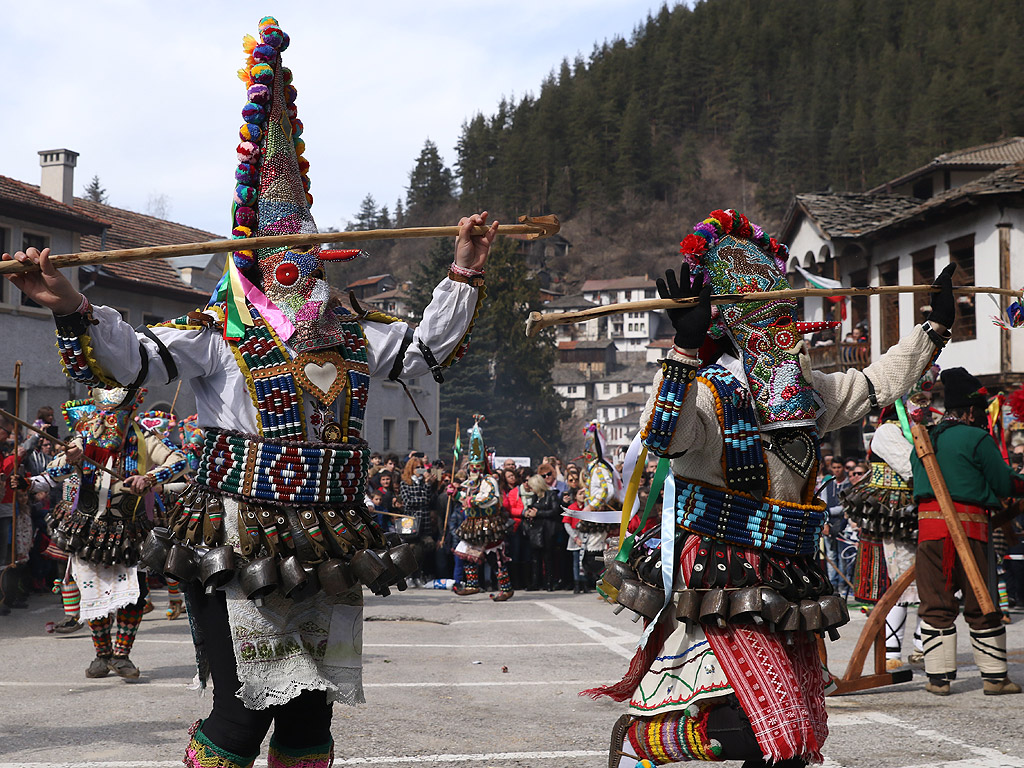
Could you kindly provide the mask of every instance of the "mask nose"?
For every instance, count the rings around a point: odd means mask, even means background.
[[[802,321],[793,323],[799,334],[805,334],[838,327],[841,324],[837,321],[817,321],[807,322]]]

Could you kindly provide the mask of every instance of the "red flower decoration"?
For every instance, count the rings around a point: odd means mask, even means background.
[[[725,233],[728,233],[732,231],[733,223],[733,216],[723,210],[715,210],[711,212],[711,217],[717,219],[721,224]]]
[[[694,234],[689,234],[681,243],[680,253],[702,254],[707,248],[707,243],[706,239]]]
[[[773,254],[777,254],[779,249],[779,245],[778,241],[774,238],[769,238],[769,246]]]

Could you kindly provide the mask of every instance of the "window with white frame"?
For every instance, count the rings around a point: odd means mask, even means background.
[[[24,232],[22,236],[22,243],[21,250],[26,250],[29,248],[35,248],[40,251],[49,246],[49,237],[44,235],[27,232]],[[22,293],[20,302],[22,306],[41,308],[40,305],[27,296],[26,294]]]

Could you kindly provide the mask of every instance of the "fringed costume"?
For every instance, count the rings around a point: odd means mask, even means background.
[[[648,625],[626,677],[618,684],[586,692],[628,702],[629,714],[620,718],[613,733],[609,766],[633,768],[642,759],[658,764],[684,760],[746,760],[745,766],[796,765],[821,761],[827,730],[824,696],[829,677],[817,654],[816,633],[833,632],[849,619],[844,601],[835,596],[816,556],[825,517],[824,504],[815,497],[815,479],[820,458],[819,435],[862,418],[876,404],[888,404],[907,391],[938,354],[944,339],[935,328],[919,327],[864,370],[830,375],[811,370],[801,337],[824,324],[798,322],[795,300],[756,301],[710,306],[710,295],[788,289],[783,272],[787,250],[737,212],[716,211],[682,242],[685,262],[678,283],[672,270],[657,284],[665,298],[699,297],[695,308],[668,311],[676,330],[675,346],[663,361],[626,462],[626,511],[635,515],[616,561],[603,577],[603,588],[616,592],[618,602],[645,617]],[[646,510],[639,511],[636,490],[648,451],[661,458]],[[663,477],[665,502],[660,517],[650,515]]]
[[[238,243],[210,305],[137,333],[112,308],[84,304],[72,315],[57,317],[58,344],[68,375],[78,381],[102,384],[189,381],[196,398],[202,442],[195,478],[169,512],[169,525],[152,531],[142,556],[147,565],[184,585],[202,672],[210,670],[215,689],[212,714],[195,729],[184,760],[187,766],[246,766],[251,764],[267,731],[275,726],[269,764],[324,767],[329,763],[332,702],[361,703],[362,585],[383,596],[418,567],[408,547],[387,537],[364,507],[364,490],[370,451],[361,433],[370,380],[435,375],[463,354],[483,293],[483,272],[455,264],[436,288],[416,330],[386,315],[343,306],[323,278],[325,261],[351,259],[360,252],[305,248],[247,248],[248,237],[316,232],[292,72],[281,63],[289,39],[273,17],[260,21],[258,38],[245,38],[246,64],[239,74],[247,88],[235,176],[232,233]],[[493,233],[459,241],[455,253],[482,267]]]

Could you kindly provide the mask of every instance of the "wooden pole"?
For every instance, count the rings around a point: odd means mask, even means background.
[[[183,256],[232,252],[239,249],[290,247],[308,247],[324,243],[361,242],[376,240],[451,237],[458,236],[460,226],[436,226],[373,230],[282,235],[248,238],[244,240],[229,239],[195,243],[59,255],[51,256],[51,261],[57,268],[74,267],[96,264],[117,263]],[[531,240],[556,234],[561,226],[555,214],[535,217],[519,216],[519,224],[499,225],[498,235],[519,235]],[[0,262],[0,275],[38,271],[38,266],[11,260]],[[471,234],[478,236],[486,234],[490,227],[478,226],[473,228]]]
[[[982,573],[975,559],[962,523],[959,518],[941,472],[935,452],[926,428],[922,425],[914,425],[911,430],[913,435],[915,449],[926,471],[932,488],[960,560],[979,605],[984,615],[997,612]]]
[[[173,397],[169,412],[173,419],[174,416],[174,410],[178,396],[179,395],[182,382],[183,381],[179,378],[174,397]]]
[[[18,515],[18,490],[14,488],[13,497],[13,512],[11,524],[11,554],[10,563],[12,567],[16,565],[16,539]],[[20,414],[21,370],[22,363],[19,359],[14,365],[15,393],[15,413]],[[20,446],[19,431],[16,426],[14,433],[14,461],[12,477],[18,477],[20,459],[19,454]]]
[[[526,323],[526,336],[535,336],[541,329],[555,325],[580,323],[596,318],[629,312],[639,312],[691,306],[696,305],[700,299],[694,297],[683,299],[646,299],[638,301],[617,303],[574,312],[554,313],[531,312]],[[712,296],[711,304],[731,304],[743,301],[765,301],[792,298],[847,296],[866,296],[905,293],[935,292],[936,288],[930,285],[896,285],[833,289],[808,288],[735,294],[721,294]],[[1020,291],[994,287],[960,286],[953,289],[954,293],[967,294],[984,293],[1020,297]]]
[[[447,526],[449,518],[452,500],[452,496],[449,493],[446,508],[446,513],[443,528],[440,533],[439,549],[443,547],[443,543],[447,532]],[[453,458],[451,472],[452,483],[454,482],[456,467],[456,463],[458,459],[457,449],[453,447]],[[455,442],[453,446],[459,442],[460,433],[459,428],[459,420],[457,416],[456,423],[456,433]]]
[[[3,409],[0,409],[0,415],[10,419],[22,426],[61,447],[66,451],[73,446],[43,431],[24,421]],[[82,459],[93,465],[98,469],[110,475],[123,483],[126,479],[116,472],[87,458]]]

